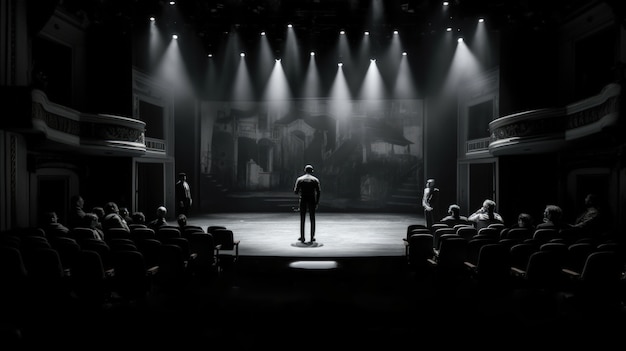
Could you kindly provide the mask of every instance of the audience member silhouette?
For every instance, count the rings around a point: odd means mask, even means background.
[[[524,228],[528,229],[529,234],[531,237],[533,232],[535,228],[534,220],[532,216],[527,213],[523,212],[518,214],[517,221],[516,223],[510,226],[503,229],[500,233],[501,238],[508,238],[508,233],[511,229],[516,228]]]
[[[99,222],[98,217],[96,214],[88,212],[83,217],[80,227],[85,228],[90,228],[93,232],[93,238],[104,241],[104,234],[103,230],[98,227]]]
[[[130,215],[130,213],[127,207],[120,207],[119,209],[119,213],[126,222],[127,224],[131,224],[135,222],[134,221]]]
[[[442,218],[439,222],[444,223],[451,227],[453,227],[458,224],[471,224],[467,217],[460,215],[460,206],[456,204],[451,204],[448,208],[448,215]]]
[[[310,224],[310,232],[311,242],[315,241],[316,218],[315,218],[316,210],[319,204],[321,192],[321,188],[319,179],[313,175],[314,170],[312,165],[306,165],[304,169],[305,173],[296,179],[294,190],[295,194],[299,195],[300,227],[300,237],[297,239],[301,242],[305,242],[305,223],[307,210],[309,212]]]
[[[474,226],[479,230],[490,225],[494,223],[504,223],[502,216],[495,211],[496,205],[495,201],[490,199],[486,199],[483,203],[482,207],[468,217],[469,221],[474,223]]]
[[[69,228],[62,224],[58,221],[59,219],[55,211],[50,211],[45,213],[41,227],[45,232],[47,238],[51,239],[59,237],[68,237],[70,232]]]
[[[564,221],[563,211],[561,207],[557,205],[550,204],[546,206],[543,215],[543,222],[536,225],[536,229],[545,228],[554,229],[558,230],[566,228],[571,228],[571,225],[570,225]]]
[[[156,218],[148,223],[148,227],[153,229],[156,232],[160,227],[164,226],[169,225],[166,219],[167,213],[167,209],[163,206],[159,206],[156,211]]]
[[[103,230],[106,236],[106,231],[111,228],[122,228],[129,232],[130,232],[128,225],[124,219],[119,213],[119,208],[115,202],[109,202],[104,206],[105,214],[102,224]]]
[[[423,192],[422,203],[426,225],[430,230],[432,227],[432,225],[435,221],[437,217],[436,210],[438,202],[438,197],[439,189],[435,187],[435,179],[431,179],[433,178],[427,180],[425,188]]]
[[[147,225],[146,220],[144,213],[140,211],[136,211],[131,215],[132,221],[133,219],[133,224],[142,224]]]
[[[71,199],[71,206],[68,212],[68,216],[67,227],[71,229],[78,226],[81,226],[83,221],[82,220],[85,214],[85,212],[83,208],[84,204],[84,198],[80,195],[74,195]]]
[[[190,187],[187,181],[187,177],[186,173],[181,172],[178,176],[178,180],[175,185],[175,193],[177,205],[176,210],[176,215],[183,214],[189,217],[189,212],[193,203],[191,194]]]
[[[608,223],[600,208],[597,195],[590,193],[586,195],[584,202],[585,204],[585,209],[576,219],[572,227],[581,230],[580,234],[584,236],[598,239],[604,236],[608,228]]]
[[[104,208],[105,207],[98,206],[94,206],[90,212],[96,214],[98,218],[98,223],[97,227],[101,230],[103,230],[103,228],[102,224],[104,220],[104,218],[106,214]]]

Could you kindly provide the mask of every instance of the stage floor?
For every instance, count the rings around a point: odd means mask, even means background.
[[[404,240],[408,224],[423,223],[423,219],[419,215],[384,213],[330,213],[318,212],[316,216],[316,233],[315,237],[317,245],[302,245],[298,242],[300,221],[298,212],[280,213],[215,213],[190,216],[188,222],[192,225],[197,225],[205,228],[212,225],[221,225],[233,231],[236,240],[240,240],[239,249],[239,256],[311,257],[321,258],[346,257],[405,256]],[[310,225],[308,215],[305,228],[306,242],[310,240]]]

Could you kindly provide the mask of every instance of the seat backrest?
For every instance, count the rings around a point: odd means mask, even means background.
[[[433,258],[433,234],[413,234],[409,239],[409,248],[408,252],[409,256],[409,264],[413,267],[420,265],[425,265],[427,259]]]
[[[457,236],[458,237],[451,237],[441,241],[439,251],[437,257],[437,265],[441,270],[456,271],[460,271],[464,269],[464,263],[467,259],[467,253],[468,241]]]
[[[567,260],[566,267],[567,268],[575,272],[581,273],[587,258],[591,253],[595,251],[595,246],[590,243],[583,242],[579,243],[573,243],[568,246],[568,256]]]
[[[206,232],[212,234],[215,230],[222,229],[228,229],[224,226],[218,225],[210,225],[209,227],[208,225]]]
[[[407,233],[407,240],[414,234],[432,234],[431,230],[427,228],[417,228],[413,229]]]
[[[156,239],[156,235],[155,231],[151,228],[145,226],[143,227],[136,227],[132,229],[131,230],[131,238],[136,241],[138,240],[145,239]]]
[[[601,284],[618,284],[622,276],[624,268],[620,263],[620,260],[617,253],[613,251],[595,251],[588,256],[582,271],[581,276],[582,280],[596,285]]]
[[[562,269],[557,252],[548,250],[540,250],[533,252],[529,258],[526,270],[526,280],[535,288],[555,288],[559,286],[563,279]]]
[[[527,267],[529,258],[535,251],[538,251],[538,247],[536,245],[529,243],[520,243],[514,245],[510,247],[509,252],[509,260],[511,267],[515,267],[524,271]]]
[[[456,229],[456,234],[463,238],[467,240],[469,240],[475,236],[476,236],[478,232],[476,228],[472,226],[462,226]]]
[[[467,256],[467,261],[473,264],[477,264],[479,257],[481,249],[484,245],[496,243],[496,240],[490,238],[482,237],[474,237],[468,241],[467,250],[468,251]]]
[[[558,232],[556,229],[550,228],[539,228],[534,231],[533,235],[533,239],[534,239],[541,243],[546,243],[553,239],[557,238],[558,236]]]
[[[530,228],[514,227],[516,228],[512,228],[507,231],[506,238],[523,241],[523,240],[527,239],[532,238],[533,234],[533,232]]]
[[[214,239],[212,234],[204,233],[192,233],[189,238],[190,250],[193,254],[194,252],[197,256],[193,263],[200,269],[204,269],[212,266],[215,262],[215,244]]]
[[[477,232],[477,236],[485,237],[486,238],[499,239],[500,230],[496,227],[493,227],[490,226],[482,228]]]
[[[168,226],[164,226],[159,228],[158,228],[156,232],[156,238],[162,242],[170,238],[175,237],[182,237],[181,232],[177,227]]]
[[[234,234],[232,230],[226,229],[215,229],[212,234],[216,245],[221,245],[221,250],[234,250]]]
[[[147,270],[144,258],[140,251],[126,250],[113,252],[112,257],[113,265],[115,272],[113,290],[117,292],[119,296],[127,300],[132,300],[143,299],[146,297],[150,287],[150,282],[147,276]]]
[[[507,247],[501,244],[495,243],[489,243],[481,246],[476,266],[477,268],[478,279],[483,281],[496,282],[504,284],[510,278],[510,272],[509,251]]]

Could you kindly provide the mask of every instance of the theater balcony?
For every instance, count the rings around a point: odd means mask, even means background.
[[[64,106],[51,102],[43,91],[35,89],[13,88],[6,96],[10,96],[10,116],[2,121],[2,128],[24,134],[32,148],[41,150],[105,156],[122,156],[137,157],[145,155],[147,151],[145,133],[146,125],[143,121],[128,117],[106,114],[92,114],[80,112]]]
[[[558,151],[577,141],[589,136],[595,135],[617,125],[619,117],[619,103],[621,91],[621,86],[617,84],[608,84],[599,94],[560,108],[549,108],[526,111],[501,117],[489,123],[490,139],[488,148],[490,153],[494,156],[532,154]]]

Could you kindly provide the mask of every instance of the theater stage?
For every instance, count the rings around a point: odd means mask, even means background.
[[[423,223],[423,218],[419,215],[403,213],[399,214],[389,213],[333,213],[317,212],[315,240],[318,246],[308,245],[299,245],[299,212],[288,212],[262,213],[216,213],[193,215],[189,217],[189,224],[201,226],[205,229],[212,225],[221,225],[233,231],[236,240],[240,240],[239,249],[239,256],[307,257],[316,258],[364,257],[393,257],[404,256],[405,250],[403,240],[408,224]],[[310,223],[307,215],[306,230],[306,241],[310,240]]]

